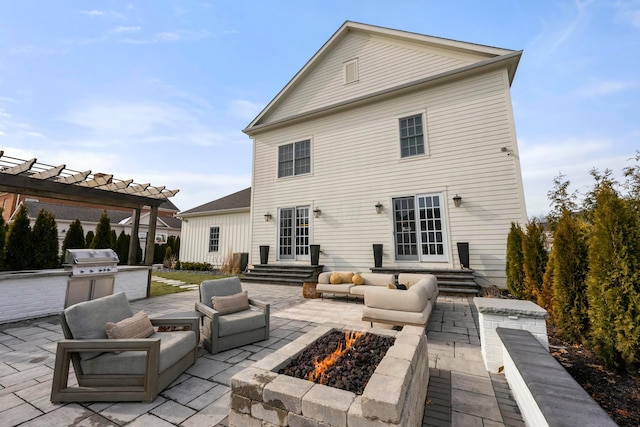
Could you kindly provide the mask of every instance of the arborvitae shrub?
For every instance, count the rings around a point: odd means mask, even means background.
[[[54,215],[43,209],[39,213],[33,228],[32,233],[34,245],[33,263],[33,267],[38,269],[55,268],[59,266],[59,250],[58,231]]]
[[[640,361],[640,281],[640,228],[637,217],[627,201],[623,200],[608,181],[600,181],[593,193],[595,204],[591,236],[589,240],[589,272],[587,276],[587,291],[589,307],[591,342],[595,350],[608,367],[618,367],[630,370],[636,369]]]
[[[177,236],[175,240],[175,242],[172,248],[174,254],[178,259],[180,255],[180,236]]]
[[[114,250],[115,252],[117,245],[117,235],[115,230],[111,229],[110,234],[110,248]]]
[[[125,234],[124,229],[118,236],[116,242],[116,246],[115,250],[119,258],[119,264],[127,264],[128,260],[129,249],[130,241],[130,235]]]
[[[91,243],[90,248],[95,249],[104,249],[111,248],[111,232],[110,221],[107,213],[105,209],[102,214],[96,228],[96,233]]]
[[[537,302],[538,298],[541,294],[544,272],[548,259],[548,255],[545,246],[545,237],[542,225],[537,220],[533,219],[528,224],[526,228],[526,234],[523,240],[522,253],[523,251],[523,268],[525,276],[524,283],[524,297],[532,301]]]
[[[95,233],[91,230],[89,230],[86,235],[85,240],[85,248],[90,248],[91,246],[91,244],[95,236]]]
[[[71,223],[63,241],[61,258],[61,262],[64,262],[65,253],[67,249],[82,249],[86,248],[86,245],[83,228],[81,224],[80,220],[76,219]]]
[[[7,237],[5,259],[5,265],[7,270],[24,270],[33,268],[33,238],[30,223],[25,205],[21,205],[14,217],[14,219],[9,228]]]
[[[557,327],[559,332],[564,338],[573,342],[584,342],[587,336],[589,326],[586,278],[588,267],[588,256],[587,225],[566,210],[557,222],[551,256],[554,262],[554,279],[553,294],[554,298],[553,315],[554,323]]]
[[[536,300],[537,304],[544,308],[548,311],[549,315],[552,321],[553,315],[554,297],[553,292],[555,277],[555,254],[553,248],[548,257],[547,263],[545,267],[541,289]]]
[[[512,295],[517,298],[524,298],[524,274],[523,265],[522,242],[524,235],[523,231],[518,224],[512,222],[510,231],[507,238],[506,276],[507,278],[507,288]]]

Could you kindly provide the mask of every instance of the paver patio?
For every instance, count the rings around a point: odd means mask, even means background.
[[[57,316],[0,325],[0,426],[62,426],[150,426],[226,426],[230,395],[230,379],[234,374],[287,344],[319,324],[327,322],[351,325],[369,325],[360,320],[362,304],[348,303],[342,298],[303,300],[300,287],[242,283],[252,297],[271,303],[271,336],[268,340],[211,355],[200,347],[196,363],[150,403],[117,403],[52,404],[49,400],[56,346],[56,342],[63,338]],[[482,362],[477,324],[473,304],[469,298],[440,296],[427,329],[430,378],[423,426],[525,426],[503,375],[489,375]],[[198,296],[196,290],[131,302],[133,311],[144,310],[152,316],[178,311],[191,311]]]

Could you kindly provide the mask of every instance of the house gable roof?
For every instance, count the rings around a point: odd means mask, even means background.
[[[188,210],[178,213],[179,217],[199,216],[203,214],[239,210],[249,210],[251,202],[251,187],[223,197]]]
[[[462,74],[495,67],[507,68],[511,83],[522,51],[516,51],[424,35],[347,21],[333,35],[246,128],[244,132],[251,135],[255,132],[294,120],[346,107],[382,96],[401,93],[403,89],[445,80]],[[353,85],[344,85],[342,64],[353,57],[362,63],[360,75],[365,77]]]

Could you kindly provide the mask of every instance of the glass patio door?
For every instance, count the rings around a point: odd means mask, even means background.
[[[443,261],[448,261],[448,243],[446,237],[444,210],[442,204],[443,197],[441,193],[420,195],[393,199],[394,219],[395,254],[397,260],[434,262]]]
[[[302,206],[291,208],[281,208],[279,211],[279,232],[278,250],[279,260],[309,260],[309,206]]]

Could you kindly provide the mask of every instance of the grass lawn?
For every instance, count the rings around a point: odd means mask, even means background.
[[[204,272],[184,272],[180,271],[166,272],[153,271],[152,275],[153,275],[169,279],[178,280],[188,283],[193,284],[200,284],[204,280],[208,280],[221,278],[226,276],[215,275],[210,273]]]
[[[151,285],[150,296],[153,297],[165,295],[173,293],[183,292],[189,289],[185,289],[175,286],[173,286],[158,282],[152,280]]]

